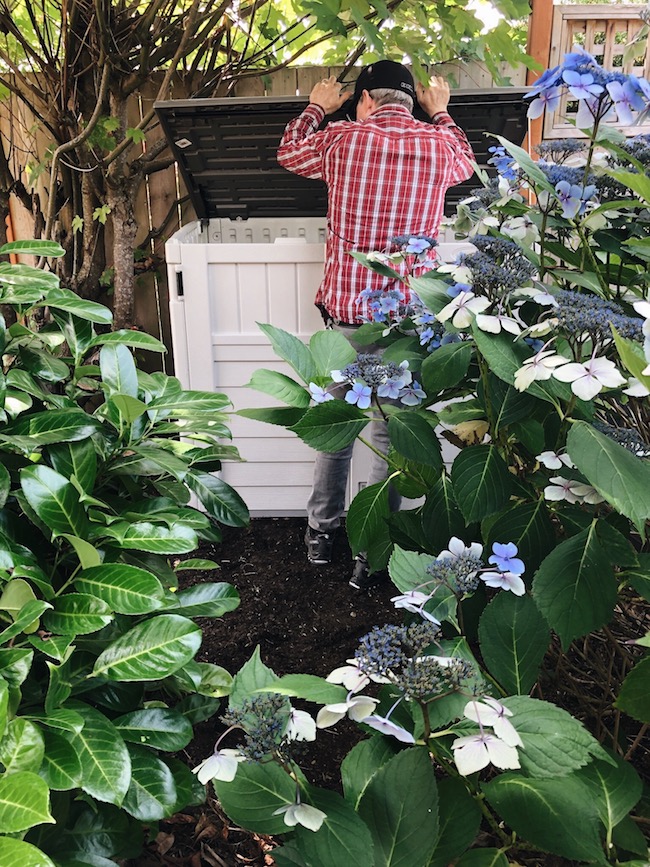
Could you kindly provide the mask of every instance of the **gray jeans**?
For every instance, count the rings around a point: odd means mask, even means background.
[[[329,453],[317,452],[314,468],[313,487],[307,505],[308,524],[312,529],[322,532],[330,532],[339,527],[341,518],[345,510],[345,498],[354,443],[338,452]],[[383,454],[387,454],[389,447],[387,425],[380,413],[375,413],[370,426],[370,443]],[[367,484],[371,485],[385,480],[388,475],[388,463],[373,452],[371,456],[371,461]],[[381,354],[381,348],[376,344],[362,346],[355,344],[353,328],[333,324],[334,329],[340,331],[349,341],[355,350],[366,353]],[[398,511],[402,499],[392,485],[389,489],[389,504],[391,511]]]

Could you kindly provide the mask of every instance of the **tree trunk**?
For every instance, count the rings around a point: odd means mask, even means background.
[[[123,179],[116,180],[110,179],[107,191],[107,203],[110,207],[114,234],[113,249],[114,283],[113,310],[114,319],[113,329],[128,328],[134,325],[134,251],[138,228],[133,205],[136,188],[139,183]]]

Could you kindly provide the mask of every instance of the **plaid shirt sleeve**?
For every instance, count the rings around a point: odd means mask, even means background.
[[[449,145],[455,154],[456,160],[452,162],[450,172],[450,187],[470,178],[474,171],[473,163],[476,158],[464,131],[456,125],[451,116],[445,110],[435,114],[432,118],[432,126],[438,130],[443,135],[443,127],[445,138],[449,134]]]
[[[325,116],[325,112],[319,105],[310,103],[301,114],[287,125],[280,143],[277,154],[278,163],[286,169],[299,175],[314,179],[323,179],[323,168],[322,163],[325,144],[329,136],[326,131],[317,132],[319,126]]]

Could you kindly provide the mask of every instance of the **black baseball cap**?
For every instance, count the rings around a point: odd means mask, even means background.
[[[353,96],[346,109],[349,114],[354,117],[357,105],[360,100],[364,90],[371,91],[375,89],[386,88],[400,91],[415,99],[415,88],[413,76],[407,68],[401,64],[390,60],[380,60],[363,68],[356,82]]]

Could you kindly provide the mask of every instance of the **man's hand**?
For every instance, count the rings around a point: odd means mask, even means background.
[[[420,83],[417,84],[416,91],[418,101],[425,112],[432,118],[437,112],[446,111],[450,98],[450,87],[446,80],[439,76],[433,76],[429,86],[427,87]]]
[[[309,102],[320,106],[325,111],[326,115],[332,114],[340,108],[353,94],[349,91],[341,91],[341,84],[337,81],[335,75],[323,80],[315,85],[310,93]]]

